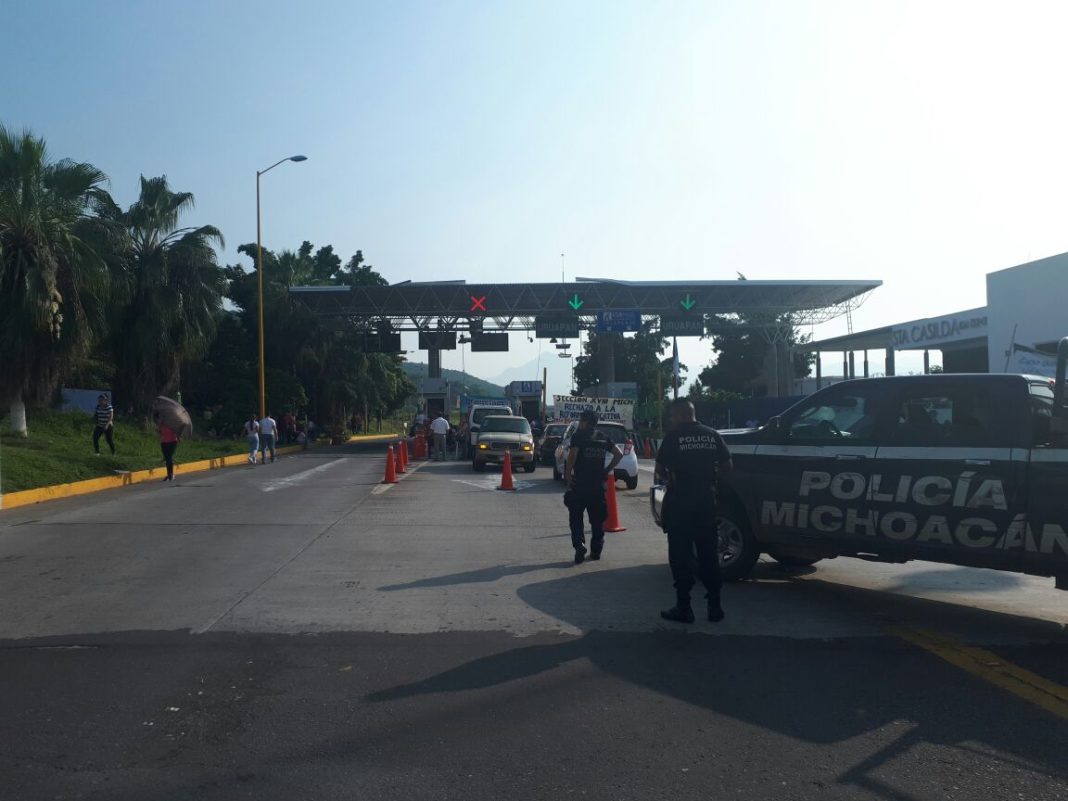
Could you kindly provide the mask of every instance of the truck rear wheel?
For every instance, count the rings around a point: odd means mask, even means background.
[[[760,548],[750,528],[748,520],[743,510],[735,504],[727,504],[718,514],[719,547],[721,576],[724,581],[735,581],[747,578],[760,555]]]

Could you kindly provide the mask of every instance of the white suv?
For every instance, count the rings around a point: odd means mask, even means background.
[[[623,457],[614,470],[616,480],[624,480],[628,489],[636,489],[638,480],[638,463],[633,441],[629,433],[621,423],[609,422],[599,422],[595,428],[623,451]],[[562,480],[571,439],[578,426],[578,421],[573,421],[567,427],[555,452],[555,460],[553,474],[555,479]],[[611,451],[605,454],[605,466],[612,460]]]

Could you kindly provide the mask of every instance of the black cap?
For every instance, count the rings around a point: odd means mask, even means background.
[[[580,420],[592,424],[596,424],[599,418],[596,412],[591,409],[584,409],[580,415]]]

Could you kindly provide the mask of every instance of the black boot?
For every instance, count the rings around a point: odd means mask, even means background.
[[[679,600],[676,605],[670,609],[661,611],[660,615],[663,619],[676,622],[687,623],[694,623],[695,616],[689,601],[685,601]]]
[[[585,559],[586,553],[586,549],[583,545],[575,549],[574,564],[578,565],[583,563]]]
[[[708,620],[711,622],[721,622],[724,618],[724,613],[721,606],[718,592],[714,598],[711,594],[706,594]]]

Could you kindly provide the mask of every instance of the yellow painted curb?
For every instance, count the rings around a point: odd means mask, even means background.
[[[167,474],[164,467],[126,472],[119,475],[102,477],[14,492],[0,495],[0,509],[11,509],[47,501],[87,494],[155,480],[161,480]],[[219,469],[248,463],[248,451],[192,462],[175,464],[175,475],[194,472]],[[395,434],[377,434],[350,437],[349,442],[386,440],[395,438]],[[276,449],[277,454],[285,455],[302,451],[302,445],[291,445]],[[312,447],[317,447],[328,444],[327,440],[319,440]]]

